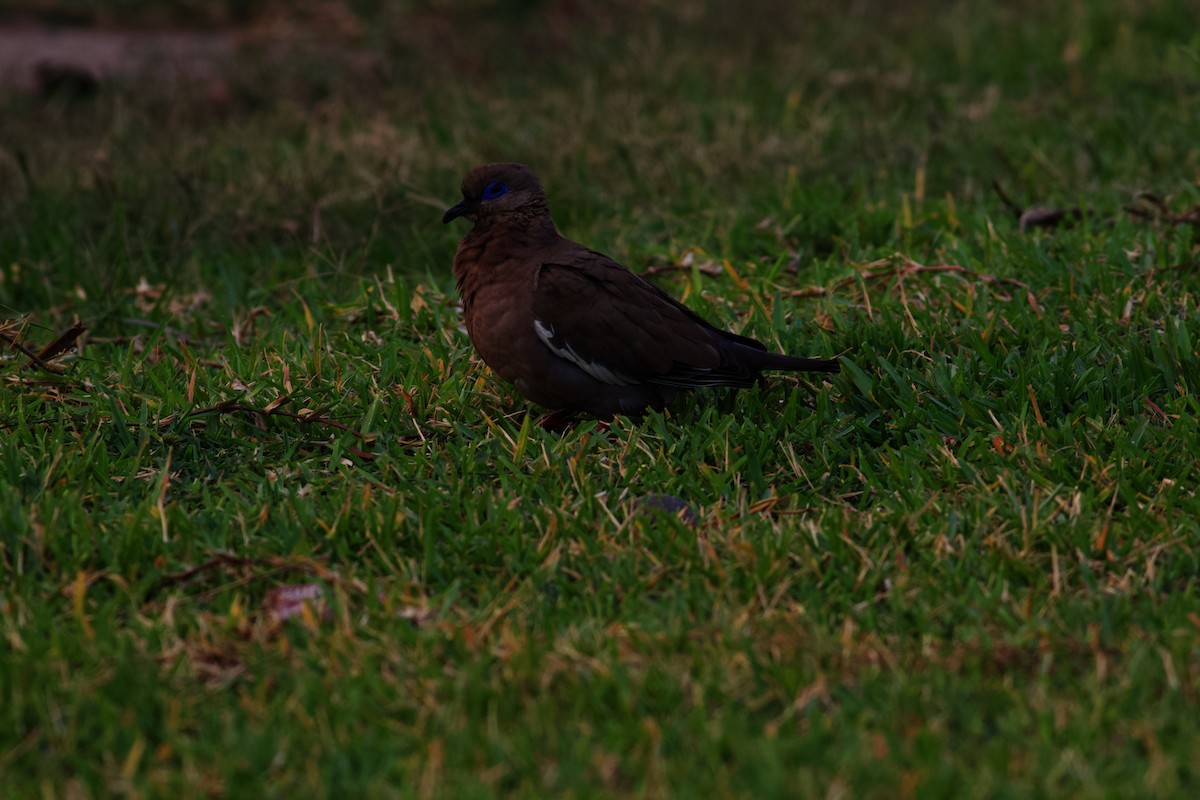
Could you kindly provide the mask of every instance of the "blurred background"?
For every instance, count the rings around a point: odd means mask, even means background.
[[[469,167],[490,160],[523,160],[544,178],[559,226],[641,269],[695,248],[751,259],[784,250],[801,266],[840,250],[859,260],[904,244],[913,257],[953,230],[955,214],[978,209],[1001,219],[1010,213],[992,186],[998,182],[1021,206],[1040,201],[1116,208],[1142,192],[1166,194],[1189,187],[1200,173],[1197,3],[1178,0],[1071,2],[784,2],[523,0],[251,2],[184,0],[9,0],[0,11],[0,301],[7,314],[70,309],[146,280],[205,285],[228,304],[245,304],[280,281],[316,281],[335,292],[341,280],[388,269],[446,281],[456,231],[438,224]]]

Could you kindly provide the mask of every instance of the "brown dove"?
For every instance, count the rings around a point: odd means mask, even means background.
[[[474,168],[461,185],[463,199],[444,213],[443,224],[464,216],[474,224],[458,246],[453,267],[469,337],[484,362],[529,400],[554,411],[583,412],[603,418],[662,407],[683,390],[717,386],[748,387],[760,380],[763,370],[838,372],[839,361],[798,357],[770,352],[761,342],[718,328],[609,257],[561,236],[550,217],[545,194],[536,176],[522,163],[497,163]]]

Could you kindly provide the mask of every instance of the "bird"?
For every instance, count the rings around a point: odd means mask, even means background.
[[[528,400],[558,414],[586,414],[603,419],[661,409],[683,391],[718,386],[745,388],[760,382],[764,371],[839,372],[838,359],[803,358],[769,351],[760,341],[721,329],[608,256],[562,236],[551,219],[546,194],[531,168],[519,163],[493,163],[474,168],[461,184],[462,199],[444,212],[443,225],[461,217],[474,224],[457,246],[453,269],[467,333],[478,355],[495,373]]]

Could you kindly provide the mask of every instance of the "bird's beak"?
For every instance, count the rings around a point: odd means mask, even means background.
[[[466,198],[446,210],[442,219],[443,225],[457,218],[471,215],[475,209],[476,203]]]

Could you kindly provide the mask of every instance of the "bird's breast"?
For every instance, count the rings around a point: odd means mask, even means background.
[[[528,362],[531,353],[540,353],[541,347],[532,324],[532,276],[524,264],[507,258],[456,271],[463,308],[464,322],[471,341],[481,358],[504,379],[511,381],[535,367]]]

